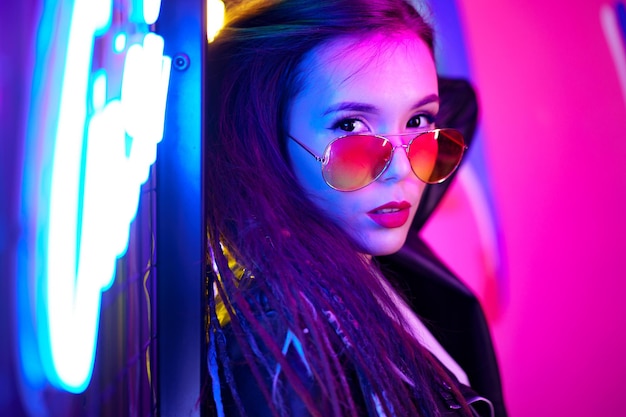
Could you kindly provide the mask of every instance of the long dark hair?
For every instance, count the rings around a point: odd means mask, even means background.
[[[311,415],[322,416],[358,415],[353,385],[355,380],[372,414],[371,398],[377,398],[387,416],[437,415],[432,387],[442,382],[454,385],[426,350],[407,333],[400,314],[381,284],[380,272],[362,256],[351,238],[309,200],[292,173],[285,150],[284,122],[289,103],[302,86],[303,69],[299,66],[305,55],[321,45],[342,36],[363,36],[379,32],[414,31],[433,50],[433,30],[406,0],[311,0],[263,1],[244,0],[227,7],[227,24],[208,49],[205,177],[209,258],[218,272],[212,276],[209,299],[209,354],[213,380],[221,374],[240,409],[239,393],[233,381],[222,331],[216,317],[214,296],[218,296],[228,311],[234,335],[274,415],[290,415],[280,388],[266,386],[264,377],[280,364],[285,381],[300,397]],[[261,312],[261,303],[267,303],[299,341],[303,341],[304,356],[321,394],[314,399],[292,364],[280,352],[284,334],[273,334]],[[236,277],[229,267],[224,248],[247,270],[243,278]],[[249,295],[253,290],[263,294],[263,300]],[[263,355],[255,340],[265,346]]]

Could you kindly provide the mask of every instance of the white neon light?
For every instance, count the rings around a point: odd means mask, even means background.
[[[215,38],[223,26],[225,17],[225,7],[224,3],[220,0],[207,0],[206,3],[206,32],[207,40],[210,44]]]
[[[115,52],[119,53],[123,52],[126,46],[127,38],[127,37],[126,33],[120,33],[115,37],[114,44],[114,48]]]
[[[69,34],[67,58],[62,87],[52,175],[48,237],[46,302],[42,303],[46,320],[37,325],[48,326],[40,335],[49,334],[49,341],[41,341],[42,357],[51,357],[52,361],[45,369],[49,381],[70,392],[82,392],[89,382],[93,368],[98,328],[101,294],[114,283],[116,259],[125,253],[128,245],[129,227],[136,214],[141,186],[148,178],[149,170],[156,157],[156,147],[162,136],[171,60],[163,55],[163,38],[149,32],[140,44],[131,45],[125,58],[122,80],[122,98],[106,102],[107,76],[103,69],[95,75],[92,87],[93,115],[88,121],[86,102],[88,96],[94,37],[108,27],[112,4],[111,0],[76,0]],[[127,135],[132,142],[129,155],[126,151]]]
[[[106,103],[107,75],[105,70],[100,70],[95,74],[93,86],[92,91],[92,96],[93,106],[96,111],[99,111],[103,109]]]
[[[86,112],[85,98],[88,92],[88,81],[93,50],[93,39],[98,32],[106,29],[110,21],[111,1],[75,0],[70,27],[65,69],[62,86],[51,182],[50,211],[49,215],[47,271],[47,309],[50,343],[49,349],[53,360],[53,370],[45,369],[50,379],[69,391],[84,389],[91,372],[93,359],[95,326],[99,309],[99,294],[76,278],[77,247],[79,188],[80,173]]]
[[[127,54],[125,70],[121,93],[125,127],[127,132],[133,139],[133,145],[130,156],[134,169],[132,174],[141,184],[147,180],[149,173],[149,168],[156,159],[156,143],[160,142],[163,136],[165,108],[171,60],[167,57],[163,57],[164,40],[158,35],[150,33],[144,37],[143,47],[136,45],[130,47]]]
[[[150,25],[154,24],[158,18],[160,12],[161,0],[143,0],[143,17],[145,22]]]

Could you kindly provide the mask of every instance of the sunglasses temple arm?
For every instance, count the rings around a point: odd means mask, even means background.
[[[319,162],[324,162],[324,158],[323,158],[319,156],[305,145],[291,135],[289,135],[287,136],[299,145],[310,154]]]

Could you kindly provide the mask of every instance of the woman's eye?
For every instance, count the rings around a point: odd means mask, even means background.
[[[421,114],[415,116],[409,120],[407,124],[407,128],[422,128],[431,126],[434,122],[434,116],[427,114]]]
[[[346,132],[357,132],[366,130],[365,124],[361,121],[357,119],[342,119],[336,123],[333,127],[335,129],[339,129]]]

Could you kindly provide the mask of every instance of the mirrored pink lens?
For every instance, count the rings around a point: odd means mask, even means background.
[[[374,181],[384,170],[390,158],[393,148],[389,141],[381,137],[366,135],[351,135],[336,139],[328,147],[324,156],[325,162],[322,167],[323,177],[330,186],[340,191],[352,191],[363,187]]]
[[[452,174],[459,164],[462,158],[465,148],[463,137],[461,133],[453,129],[438,129],[421,134],[412,140],[408,150],[408,155],[414,173],[423,181],[427,183],[433,184],[442,182]]]

